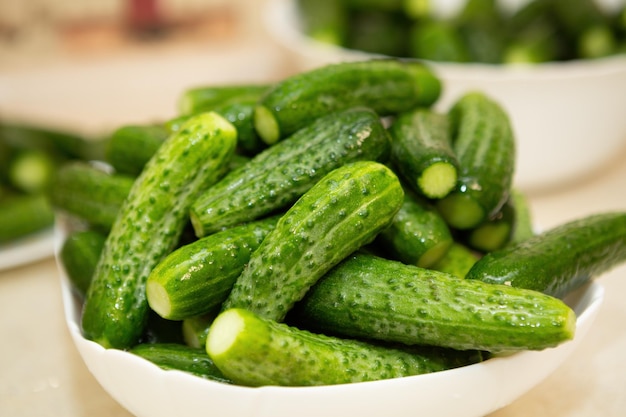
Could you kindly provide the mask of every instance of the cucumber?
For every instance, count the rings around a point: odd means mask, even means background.
[[[239,101],[229,102],[214,106],[212,110],[221,115],[234,125],[238,133],[238,153],[252,156],[259,152],[266,147],[265,143],[258,137],[253,124],[253,114],[258,98],[252,97],[250,98],[243,98]],[[181,124],[194,114],[179,116],[166,122],[165,126],[172,132],[178,130]]]
[[[44,151],[36,149],[19,150],[12,158],[9,163],[8,172],[8,181],[12,187],[20,192],[33,194],[46,192],[49,188],[54,176],[55,172],[58,168],[60,161],[51,156]]]
[[[20,238],[24,238],[33,234],[39,232],[52,226],[54,221],[54,214],[51,206],[47,198],[42,194],[21,194],[9,196],[0,201],[0,244],[6,244]]]
[[[362,160],[386,160],[390,151],[390,138],[376,114],[368,109],[351,109],[345,111],[328,115],[323,117],[284,140],[260,153],[243,166],[229,173],[223,180],[200,195],[191,208],[191,219],[198,238],[218,231],[224,228],[263,217],[292,204],[326,174],[336,168],[353,161]]]
[[[404,192],[396,175],[382,163],[368,161],[361,161],[345,165],[327,174],[298,200],[280,219],[277,224],[253,254],[223,305],[223,309],[234,308],[246,308],[264,317],[281,321],[296,301],[301,299],[309,288],[331,268],[351,253],[373,240],[377,234],[389,225],[402,204]]]
[[[460,279],[448,274],[357,252],[335,267],[311,289],[293,311],[299,325],[313,331],[356,338],[363,337],[412,345],[431,345],[463,350],[481,350],[492,352],[539,350],[556,346],[573,338],[576,326],[576,314],[561,300],[532,290],[489,284],[475,280]]]
[[[504,17],[499,7],[500,5],[498,0],[467,0],[463,6],[463,8],[455,19],[455,25],[461,38],[466,46],[470,57],[470,61],[484,63],[500,63],[502,59],[503,50],[505,46],[507,33]]]
[[[162,317],[171,320],[180,320],[206,313],[218,306],[226,299],[235,281],[249,260],[251,254],[261,243],[266,236],[275,226],[277,217],[249,223],[213,234],[178,248],[162,260],[147,277],[146,294],[150,307]]]
[[[446,115],[427,109],[419,108],[413,111],[400,115],[392,124],[389,130],[392,138],[391,162],[401,176],[412,189],[428,198],[437,199],[445,197],[456,185],[459,167],[459,163],[452,149],[450,135],[448,119]]]
[[[463,279],[476,262],[480,259],[479,255],[465,245],[455,241],[444,255],[436,262],[429,267],[431,269],[447,273],[457,277],[458,278]]]
[[[498,213],[509,197],[513,178],[515,159],[515,140],[511,124],[508,116],[500,104],[481,92],[466,92],[457,100],[449,111],[452,129],[452,144],[460,165],[459,179],[455,189],[444,198],[438,201],[438,207],[444,218],[454,229],[471,229]]]
[[[184,91],[179,99],[178,107],[180,115],[192,115],[208,111],[214,111],[216,107],[248,100],[251,99],[256,100],[271,87],[267,84],[234,84],[232,85],[219,85],[199,86],[188,89]]]
[[[405,263],[425,267],[429,267],[440,259],[448,251],[454,240],[446,222],[430,204],[417,198],[409,192],[405,192],[404,202],[392,221],[391,225],[381,232],[376,239],[379,246],[383,247],[390,256]]]
[[[53,185],[49,194],[51,203],[56,210],[62,211],[86,222],[99,230],[109,232],[125,200],[129,194],[136,178],[126,175],[106,172],[99,167],[79,160],[67,163],[60,167],[53,181]]]
[[[70,234],[62,244],[59,254],[60,261],[69,279],[76,294],[82,299],[86,294],[91,283],[95,269],[102,251],[106,239],[106,235],[98,231],[92,230],[79,230]]]
[[[349,15],[350,23],[350,27],[343,46],[351,49],[389,56],[408,56],[409,40],[407,37],[408,28],[413,22],[401,13],[396,12],[380,13],[379,11],[361,10],[351,10]]]
[[[487,254],[477,262],[467,275],[467,280],[474,280],[511,287],[532,289],[557,297],[562,297],[618,264],[626,260],[626,212],[608,212],[590,215],[582,218],[570,221],[498,251]]]
[[[119,173],[136,176],[142,171],[145,165],[167,138],[170,133],[162,124],[151,124],[149,125],[125,125],[118,128],[113,132],[108,140],[105,152],[105,160]]]
[[[18,149],[24,149],[39,150],[45,152],[51,156],[60,160],[102,160],[106,141],[101,139],[90,138],[75,132],[66,129],[49,126],[45,126],[33,123],[19,122],[0,121],[0,140]]]
[[[188,346],[196,348],[204,348],[206,344],[206,339],[211,325],[221,310],[221,305],[211,311],[202,315],[190,317],[182,320],[182,326],[183,340]]]
[[[513,229],[511,233],[511,243],[518,243],[527,239],[535,235],[535,232],[533,222],[533,215],[531,206],[526,194],[519,189],[513,187],[510,192],[509,200],[515,215],[515,220],[513,224]]]
[[[482,223],[473,229],[467,230],[463,237],[463,241],[473,249],[484,253],[494,251],[502,248],[511,242],[514,226],[516,219],[515,211],[509,198],[498,214]]]
[[[107,348],[127,348],[136,344],[144,329],[149,309],[145,294],[146,279],[153,267],[174,249],[188,220],[188,208],[200,190],[210,186],[222,176],[236,146],[236,130],[230,123],[215,113],[206,113],[190,119],[178,133],[170,137],[150,160],[133,185],[108,236],[84,304],[82,323],[83,335]]]
[[[219,382],[230,383],[230,381],[225,377],[208,356],[204,348],[192,348],[185,345],[173,343],[141,343],[131,348],[129,352],[151,362],[165,370],[172,370],[184,372],[203,378]]]
[[[348,13],[343,2],[334,0],[297,0],[300,21],[302,22],[303,29],[308,36],[317,41],[333,45],[343,45],[346,37]]]
[[[477,362],[481,358],[474,352],[461,352],[440,350],[428,351],[424,353],[380,346],[360,341],[339,338],[312,333],[264,318],[244,309],[230,309],[221,313],[213,324],[207,338],[206,352],[221,372],[236,384],[248,386],[278,385],[283,386],[317,386],[380,380],[436,372]]]
[[[184,92],[180,100],[180,110],[182,119],[201,112],[214,111],[223,116],[236,127],[238,134],[238,150],[245,155],[253,155],[265,148],[265,144],[256,133],[253,122],[253,113],[257,102],[263,94],[269,89],[271,85],[261,84],[245,84],[239,85],[205,86],[189,89]],[[175,128],[178,123],[171,120],[168,124],[170,128]]]
[[[451,62],[468,62],[470,59],[468,48],[458,31],[457,27],[450,22],[434,20],[428,20],[424,21],[419,21],[415,23],[409,33],[410,45],[410,55],[416,58],[434,61]]]
[[[399,113],[420,106],[429,106],[437,100],[441,92],[441,82],[428,67],[418,61],[390,59],[374,60],[331,64],[285,78],[264,94],[255,110],[254,117],[255,129],[263,141],[270,145],[304,127],[323,115],[357,106],[369,107],[382,116]]]

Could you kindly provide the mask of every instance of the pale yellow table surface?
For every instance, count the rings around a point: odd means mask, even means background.
[[[282,69],[281,57],[259,40],[232,48],[228,46],[202,49],[199,45],[158,54],[147,53],[100,61],[91,59],[55,65],[45,68],[22,65],[0,68],[0,111],[46,120],[55,120],[90,131],[128,121],[139,121],[168,116],[174,111],[176,97],[183,87],[203,82],[261,80],[279,77]],[[60,295],[59,277],[54,260],[49,259],[0,272],[0,417],[126,417],[131,416],[103,390],[85,367],[66,330]],[[564,364],[543,382],[511,405],[494,413],[491,417],[518,417],[539,416],[562,417],[623,417],[626,413],[626,266],[622,265],[599,278],[606,290],[605,301],[591,331]],[[595,174],[554,191],[530,194],[533,213],[538,224],[544,229],[584,215],[607,210],[626,210],[626,150]],[[86,95],[92,97],[92,102],[80,99]],[[43,89],[41,99],[34,87]]]

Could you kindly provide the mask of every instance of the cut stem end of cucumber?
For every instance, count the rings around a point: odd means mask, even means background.
[[[272,145],[280,139],[280,128],[276,119],[271,110],[264,106],[257,106],[254,110],[254,125],[255,129],[262,140],[264,142],[268,145]]]
[[[437,162],[425,169],[417,181],[418,186],[425,196],[435,199],[440,199],[446,196],[454,189],[457,179],[457,171],[456,167],[446,162]]]
[[[172,307],[171,302],[168,294],[164,287],[159,282],[153,281],[148,281],[146,285],[146,297],[151,308],[160,316],[166,319],[171,319]]]
[[[243,330],[245,326],[245,318],[241,316],[237,309],[230,309],[219,315],[213,323],[207,337],[206,346],[206,350],[208,355],[213,358],[227,352],[236,341],[239,335]]]
[[[452,227],[463,230],[470,229],[480,224],[485,219],[485,214],[484,210],[479,203],[466,194],[453,192],[438,202],[437,207],[444,218]]]

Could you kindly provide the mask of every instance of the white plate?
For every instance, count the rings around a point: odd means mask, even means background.
[[[8,269],[34,262],[53,256],[54,252],[54,233],[52,228],[50,228],[7,244],[0,245],[0,270]]]
[[[225,417],[308,417],[351,415],[362,417],[378,417],[388,415],[397,417],[426,415],[430,417],[477,417],[485,415],[509,404],[541,381],[556,369],[576,347],[591,326],[603,300],[604,288],[597,283],[593,283],[573,294],[567,301],[578,315],[576,336],[573,340],[551,349],[523,352],[452,370],[418,376],[371,382],[319,387],[270,387],[251,388],[213,382],[178,371],[164,371],[150,362],[122,350],[107,349],[82,337],[80,329],[81,305],[72,293],[67,276],[59,262],[63,300],[67,324],[72,338],[87,367],[105,390],[126,409],[138,417],[186,417],[215,414]],[[66,233],[59,227],[56,239],[57,254]]]

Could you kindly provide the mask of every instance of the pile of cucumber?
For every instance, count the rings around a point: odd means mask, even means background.
[[[68,160],[86,160],[98,157],[99,144],[75,133],[53,128],[6,120],[0,122],[0,245],[12,245],[32,235],[52,227],[54,220],[54,214],[47,195],[57,169]]]
[[[56,178],[50,198],[55,208],[74,224],[60,251],[60,260],[83,307],[82,330],[85,337],[109,348],[128,350],[166,369],[177,369],[217,381],[249,386],[274,385],[294,386],[339,384],[416,375],[469,365],[502,353],[551,348],[574,338],[577,316],[562,298],[626,259],[626,213],[600,213],[535,235],[526,197],[512,186],[516,143],[508,116],[498,103],[480,92],[465,93],[445,112],[433,110],[443,88],[439,79],[427,66],[412,60],[386,59],[328,65],[265,85],[208,86],[184,91],[178,117],[155,125],[119,127],[111,136],[103,160],[107,169],[80,161],[64,164]]]
[[[356,50],[385,55],[449,62],[475,62],[496,64],[533,63],[579,59],[590,59],[626,53],[626,4],[611,8],[601,7],[596,0],[531,0],[520,3],[503,0],[459,0],[459,9],[440,15],[430,0],[295,0],[304,32],[310,37],[319,41]]]

